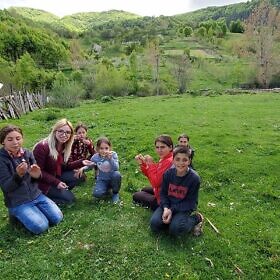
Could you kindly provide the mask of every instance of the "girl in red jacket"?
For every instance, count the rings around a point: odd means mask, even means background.
[[[142,172],[148,179],[150,181],[151,187],[146,187],[139,191],[133,194],[133,201],[143,206],[150,207],[153,211],[157,208],[160,202],[160,188],[162,181],[164,172],[172,166],[172,162],[173,158],[172,154],[173,148],[173,143],[171,137],[167,135],[161,135],[155,139],[155,149],[160,159],[158,163],[155,163],[150,155],[146,155],[138,154],[135,158],[139,165]]]

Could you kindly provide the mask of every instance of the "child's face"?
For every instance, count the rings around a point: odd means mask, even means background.
[[[111,149],[111,147],[106,143],[102,142],[100,146],[100,147],[97,148],[98,153],[102,156],[106,156],[107,154]]]
[[[161,159],[168,155],[168,152],[169,154],[171,150],[172,152],[172,148],[171,148],[164,143],[162,142],[157,141],[155,147],[157,155],[158,154],[160,158]]]
[[[81,127],[77,130],[76,135],[79,137],[77,138],[84,139],[85,139],[87,135],[87,131],[82,127]]]
[[[17,153],[22,146],[23,142],[23,138],[21,134],[20,133],[16,131],[11,131],[13,132],[8,133],[5,138],[3,142],[3,145],[6,150],[15,154],[16,153]]]
[[[183,137],[181,137],[178,142],[179,145],[183,146],[187,146],[189,143],[187,138]]]
[[[177,171],[177,175],[185,175],[186,171],[187,172],[190,162],[190,160],[188,156],[184,153],[177,153],[173,160],[173,163]]]

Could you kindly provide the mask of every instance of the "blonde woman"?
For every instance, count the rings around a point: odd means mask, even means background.
[[[70,190],[84,179],[82,178],[78,179],[76,178],[74,169],[77,169],[83,166],[82,160],[75,161],[70,163],[68,162],[71,152],[72,145],[74,138],[74,131],[71,122],[64,118],[56,122],[51,131],[48,137],[37,143],[34,148],[33,153],[39,167],[41,168],[42,176],[39,182],[39,187],[42,191],[46,195],[58,204],[63,204],[72,203],[75,199],[74,195]]]

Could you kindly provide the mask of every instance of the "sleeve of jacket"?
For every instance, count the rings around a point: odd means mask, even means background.
[[[163,161],[159,166],[159,163],[152,164],[143,166],[143,170],[141,164],[141,169],[144,174],[146,175],[150,182],[153,188],[159,188],[161,184],[164,172],[173,164],[171,163],[173,162],[165,160],[167,161]]]
[[[118,156],[116,152],[113,152],[112,154],[112,158],[110,159],[110,163],[112,167],[113,172],[114,171],[118,171],[119,169],[119,163]]]
[[[168,195],[169,181],[169,176],[168,172],[169,171],[165,172],[163,176],[163,180],[161,185],[160,196],[160,204],[162,208],[170,208],[170,201]]]
[[[88,148],[89,154],[90,154],[88,158],[90,159],[95,153],[94,145],[92,140],[91,139],[87,139],[91,142],[88,144]]]
[[[0,159],[0,171],[1,169],[0,176],[0,185],[3,191],[3,192],[7,193],[8,192],[13,191],[18,188],[19,188],[23,178],[18,175],[12,168],[13,167],[9,165],[7,161],[2,161],[4,160]]]
[[[34,147],[33,153],[38,165],[41,169],[42,177],[41,176],[41,181],[50,185],[54,185],[57,186],[60,182],[60,180],[58,179],[53,175],[49,173],[46,167],[47,163],[47,160],[49,156],[49,149],[47,145],[45,145],[41,142]]]

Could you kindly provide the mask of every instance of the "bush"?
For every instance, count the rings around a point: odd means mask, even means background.
[[[106,103],[112,101],[114,98],[111,96],[102,96],[101,98],[101,102],[104,103]]]
[[[84,93],[83,94],[84,91],[81,85],[76,82],[69,82],[62,83],[58,82],[55,82],[53,88],[50,92],[49,94],[50,98],[50,105],[61,108],[71,108],[75,107],[79,105],[80,98]]]

